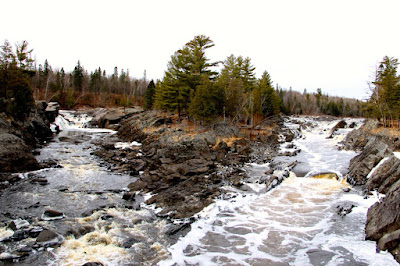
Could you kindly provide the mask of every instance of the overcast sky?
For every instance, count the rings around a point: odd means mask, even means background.
[[[118,1],[90,1],[86,0],[68,1],[9,0],[1,2],[0,29],[0,41],[7,39],[13,44],[26,39],[34,50],[38,65],[46,59],[53,68],[63,68],[67,71],[72,71],[78,60],[89,72],[100,66],[110,75],[116,65],[120,69],[129,70],[131,76],[142,77],[145,69],[149,79],[162,79],[171,55],[196,35],[203,34],[210,37],[216,46],[208,50],[208,57],[213,61],[223,61],[231,54],[250,57],[259,78],[266,69],[270,74],[273,81],[283,88],[293,87],[293,90],[315,92],[318,87],[327,94],[364,99],[367,91],[367,81],[372,79],[376,65],[385,55],[400,58],[400,0],[343,0],[327,1],[323,0],[227,1],[217,0],[189,1],[164,0]]]

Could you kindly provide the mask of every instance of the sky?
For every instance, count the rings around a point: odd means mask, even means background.
[[[214,47],[207,50],[207,57],[212,61],[223,61],[230,55],[249,57],[256,68],[256,76],[260,77],[264,71],[268,71],[275,85],[288,89],[300,91],[316,92],[317,88],[330,95],[364,99],[368,97],[368,82],[373,80],[375,68],[385,55],[400,59],[399,0],[283,0],[245,1],[205,0],[201,1],[181,0],[150,0],[132,1],[114,0],[110,1],[74,0],[65,1],[21,0],[17,1],[3,0],[1,4],[0,27],[0,43],[6,39],[13,44],[26,39],[38,64],[43,64],[46,58],[53,69],[64,67],[65,71],[72,71],[78,60],[89,73],[100,66],[110,75],[116,66],[129,72],[132,77],[141,78],[146,70],[147,79],[162,79],[172,54],[197,35],[206,35],[215,43]]]

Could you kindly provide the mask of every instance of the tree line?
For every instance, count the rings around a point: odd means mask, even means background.
[[[396,126],[400,128],[400,77],[397,73],[397,68],[399,63],[397,58],[385,56],[379,64],[376,70],[374,80],[370,84],[371,95],[365,107],[367,116],[381,120],[384,126]]]
[[[64,68],[53,70],[46,59],[43,65],[39,64],[32,79],[32,87],[34,88],[35,98],[56,101],[60,103],[62,107],[71,108],[77,105],[86,105],[95,107],[100,106],[118,106],[141,105],[144,92],[149,82],[147,81],[146,74],[140,79],[130,77],[129,70],[120,69],[120,72],[116,66],[111,75],[107,75],[106,71],[101,69],[100,67],[89,73],[81,64],[79,60],[72,72],[65,72]]]
[[[363,116],[362,104],[359,100],[336,97],[332,97],[322,93],[321,89],[310,93],[305,90],[303,93],[279,87],[274,87],[270,74],[266,71],[258,79],[250,58],[241,56],[230,55],[223,61],[210,61],[206,54],[207,50],[216,45],[208,36],[198,35],[173,54],[169,60],[163,79],[148,82],[145,72],[142,78],[131,78],[128,70],[114,68],[113,73],[108,74],[99,67],[90,73],[78,62],[72,71],[68,72],[63,69],[53,69],[47,60],[37,66],[31,56],[32,50],[27,49],[28,43],[24,41],[16,46],[14,52],[7,40],[1,48],[0,69],[0,98],[2,102],[1,112],[13,113],[13,109],[23,109],[33,104],[34,100],[58,101],[63,108],[72,108],[78,105],[86,105],[94,107],[142,105],[146,110],[153,109],[176,111],[180,117],[184,115],[204,124],[208,124],[220,118],[236,123],[246,123],[253,126],[265,118],[280,114],[318,115],[323,114],[338,116]],[[14,73],[14,79],[20,79],[18,89],[14,84],[9,73]]]
[[[177,111],[179,117],[184,114],[206,124],[212,122],[218,117],[223,117],[234,122],[240,122],[254,125],[255,121],[281,113],[314,115],[325,114],[337,116],[362,116],[362,104],[359,100],[324,95],[319,88],[316,93],[307,93],[305,89],[304,94],[280,88],[278,84],[275,90],[269,73],[265,70],[260,79],[256,79],[255,68],[248,57],[230,55],[222,62],[210,62],[206,55],[206,51],[214,46],[213,42],[208,36],[200,35],[195,37],[172,55],[163,79],[157,82],[154,87],[145,92],[144,109],[161,109],[173,111]],[[215,71],[215,67],[222,63],[222,68],[219,73]]]

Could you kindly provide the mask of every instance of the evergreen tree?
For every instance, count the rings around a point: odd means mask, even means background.
[[[197,86],[201,85],[201,81],[204,76],[209,79],[213,79],[217,73],[210,69],[218,64],[218,62],[208,63],[209,59],[205,56],[205,50],[214,46],[214,44],[210,39],[210,38],[203,35],[199,35],[189,42],[181,49],[177,51],[171,56],[171,60],[169,61],[167,70],[159,88],[156,92],[156,106],[159,108],[165,109],[173,111],[177,109],[180,118],[182,111],[188,108],[190,101],[190,94],[194,95],[196,90]]]
[[[77,65],[76,65],[72,74],[73,78],[73,83],[75,90],[80,91],[82,90],[83,84],[83,69],[81,65],[80,66],[80,61],[78,61]]]
[[[201,85],[198,86],[195,95],[190,104],[189,109],[189,114],[195,118],[199,120],[208,124],[214,120],[218,112],[218,103],[219,99],[218,95],[217,90],[214,84],[206,77],[203,81]]]
[[[280,110],[280,100],[273,87],[271,78],[268,72],[266,71],[265,71],[259,81],[258,84],[259,89],[261,94],[262,104],[262,112],[264,116],[270,116],[279,114]]]
[[[145,90],[143,105],[144,110],[149,110],[153,108],[154,99],[155,91],[156,86],[155,85],[153,80],[151,80],[147,87],[146,92]]]

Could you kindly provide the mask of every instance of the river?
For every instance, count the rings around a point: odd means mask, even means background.
[[[40,150],[39,161],[55,159],[61,167],[44,169],[21,175],[22,181],[6,190],[0,195],[0,221],[4,224],[0,229],[0,258],[15,254],[15,260],[0,260],[0,265],[82,265],[87,262],[100,262],[104,265],[323,265],[398,265],[390,254],[384,252],[376,253],[375,242],[364,241],[364,225],[368,208],[382,196],[376,194],[365,199],[357,189],[344,190],[351,187],[343,180],[350,160],[356,153],[337,149],[337,145],[351,129],[339,129],[333,137],[328,139],[331,128],[339,121],[319,121],[315,118],[300,118],[288,120],[285,124],[298,136],[290,145],[284,143],[281,148],[282,155],[265,164],[248,164],[243,168],[251,177],[247,185],[252,189],[246,192],[227,186],[224,195],[198,214],[188,233],[171,246],[164,234],[167,221],[156,216],[157,211],[151,206],[131,204],[121,198],[128,184],[134,181],[136,177],[110,172],[92,153],[96,142],[100,139],[116,133],[109,130],[84,128],[84,126],[91,118],[83,114],[79,115],[64,110],[56,120],[62,130],[49,144]],[[9,241],[14,232],[5,225],[18,217],[28,222],[30,227],[53,230],[67,236],[59,248],[35,247],[35,238],[28,237],[20,241]],[[258,182],[272,164],[296,162],[297,165],[280,185],[266,193],[265,185]],[[64,214],[60,219],[50,220],[43,214],[47,210],[56,210]],[[32,247],[27,258],[17,258],[17,251],[24,247]],[[338,178],[312,178],[316,173],[334,173]],[[33,176],[47,179],[47,184],[41,185],[31,181]],[[295,156],[284,156],[287,151],[297,151]],[[354,122],[360,125],[361,120],[349,120],[348,123]],[[117,147],[128,148],[123,142]]]

